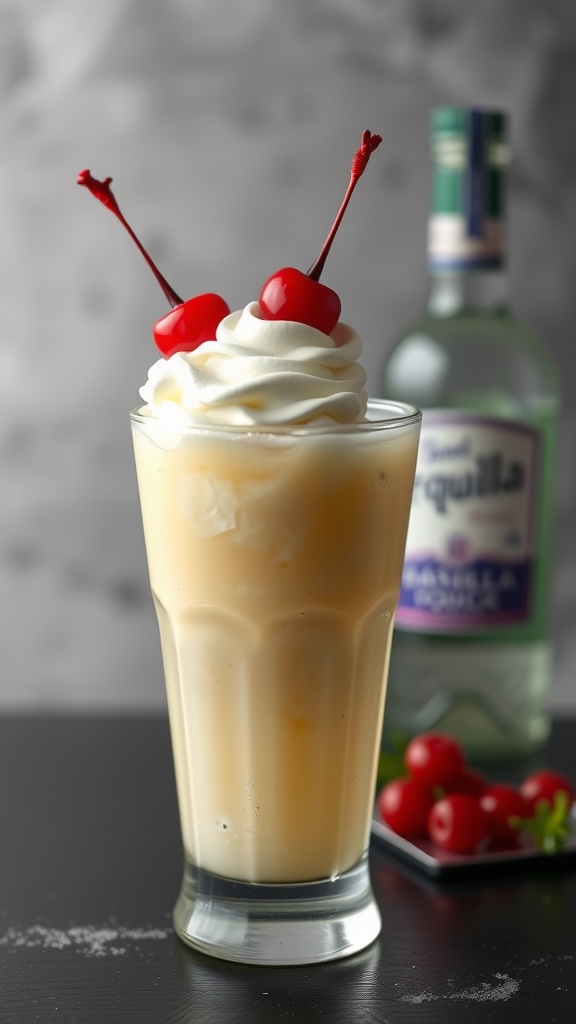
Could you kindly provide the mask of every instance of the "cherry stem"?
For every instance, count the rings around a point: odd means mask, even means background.
[[[307,276],[314,281],[318,281],[323,270],[325,262],[342,219],[356,185],[367,165],[371,154],[382,142],[381,136],[373,134],[369,131],[363,131],[361,145],[356,152],[352,162],[350,180],[343,200],[335,220],[318,257],[307,272]]]
[[[77,183],[87,188],[93,196],[97,199],[115,215],[124,227],[140,251],[156,278],[169,303],[173,308],[183,304],[184,300],[175,292],[160,272],[122,213],[110,187],[113,178],[109,177],[101,181],[93,177],[90,171],[86,169],[78,173]]]

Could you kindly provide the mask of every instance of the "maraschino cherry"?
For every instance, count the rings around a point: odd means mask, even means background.
[[[274,273],[265,283],[260,293],[259,306],[262,318],[266,320],[286,320],[299,322],[315,328],[329,335],[338,322],[342,305],[337,294],[319,281],[329,251],[351,196],[358,181],[365,169],[371,154],[381,143],[382,137],[364,130],[360,147],[355,153],[352,163],[350,180],[342,203],[335,220],[319,255],[306,274],[292,267],[284,268]]]
[[[89,170],[82,170],[77,176],[77,183],[88,188],[92,195],[96,198],[116,216],[137,246],[159,283],[168,301],[173,309],[154,324],[153,331],[154,340],[161,353],[167,358],[178,351],[192,351],[204,341],[214,339],[217,326],[224,317],[230,313],[229,306],[221,297],[213,293],[207,293],[185,300],[179,297],[160,272],[144,247],[124,217],[110,187],[113,178],[109,177],[101,181],[93,177]]]

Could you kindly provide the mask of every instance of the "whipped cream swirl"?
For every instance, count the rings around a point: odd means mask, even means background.
[[[357,360],[363,347],[359,335],[348,325],[339,323],[330,336],[303,324],[287,321],[266,321],[261,319],[257,302],[227,316],[218,326],[215,341],[206,341],[191,352],[179,352],[167,359],[160,359],[150,368],[147,382],[139,391],[146,405],[141,412],[163,419],[175,426],[207,422],[223,425],[271,426],[332,421],[346,423],[364,419],[367,399],[365,371]]]

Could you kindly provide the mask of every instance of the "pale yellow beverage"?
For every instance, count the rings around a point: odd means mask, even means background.
[[[160,627],[184,846],[187,861],[216,875],[259,883],[291,883],[333,878],[355,865],[367,849],[392,626],[398,596],[418,443],[419,416],[391,403],[371,403],[369,415],[385,422],[251,431],[243,428],[185,426],[180,431],[144,414],[132,416],[135,453],[151,585]]]

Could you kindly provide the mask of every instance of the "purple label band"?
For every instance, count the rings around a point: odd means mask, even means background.
[[[433,255],[429,255],[428,260],[428,265],[431,270],[442,270],[477,269],[489,270],[492,269],[496,270],[501,269],[504,265],[504,257],[500,254],[490,254],[485,256],[479,255],[472,256],[444,257],[437,257]]]
[[[482,239],[485,212],[485,162],[484,149],[485,141],[484,137],[486,122],[485,114],[477,110],[472,110],[470,114],[469,135],[468,141],[469,151],[468,157],[467,198],[467,235]]]
[[[530,589],[532,564],[530,560],[514,563],[504,563],[487,559],[480,559],[463,565],[451,566],[432,558],[417,560],[409,560],[405,563],[400,600],[396,616],[396,625],[408,629],[424,629],[444,632],[488,628],[494,625],[525,621],[529,615]]]

